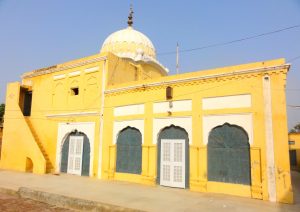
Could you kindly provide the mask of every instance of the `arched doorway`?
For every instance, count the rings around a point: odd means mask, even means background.
[[[127,127],[120,132],[117,139],[117,155],[116,168],[116,172],[127,173],[137,174],[141,174],[142,164],[142,136],[139,130],[135,128]]]
[[[172,125],[165,128],[159,133],[157,147],[157,183],[161,185],[166,186],[182,188],[189,188],[189,144],[188,133],[182,128]]]
[[[88,137],[83,133],[77,131],[69,134],[65,140],[62,147],[60,170],[62,172],[67,173],[84,176],[89,176],[90,168],[90,143]]]
[[[248,134],[243,128],[236,125],[231,125],[226,122],[223,126],[218,126],[211,130],[208,140],[208,181],[222,182],[229,183],[251,185],[250,157],[250,148]]]

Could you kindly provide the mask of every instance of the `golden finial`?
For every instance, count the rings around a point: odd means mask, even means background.
[[[130,12],[128,18],[128,22],[127,22],[129,27],[131,27],[133,23],[133,12],[134,14],[132,4],[130,4]]]

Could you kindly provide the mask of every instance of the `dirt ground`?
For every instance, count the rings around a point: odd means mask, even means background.
[[[27,211],[34,212],[42,212],[40,211],[47,212],[70,212],[74,210],[72,210],[61,208],[55,206],[40,202],[29,199],[20,198],[16,196],[0,193],[0,211],[5,212],[23,212]]]

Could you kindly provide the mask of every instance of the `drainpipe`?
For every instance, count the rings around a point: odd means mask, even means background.
[[[105,91],[106,75],[105,66],[106,68],[106,60],[107,62],[106,58],[103,63],[102,74],[102,81],[101,98],[100,115],[100,122],[99,139],[99,150],[98,167],[98,178],[101,179],[102,173],[102,158],[103,134],[104,125],[103,120],[105,98],[104,100]]]

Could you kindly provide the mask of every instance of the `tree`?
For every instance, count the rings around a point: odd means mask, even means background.
[[[0,124],[4,123],[3,122],[3,118],[5,110],[5,104],[1,104],[0,107]]]
[[[300,123],[296,124],[293,128],[293,129],[290,130],[290,133],[300,133]]]

